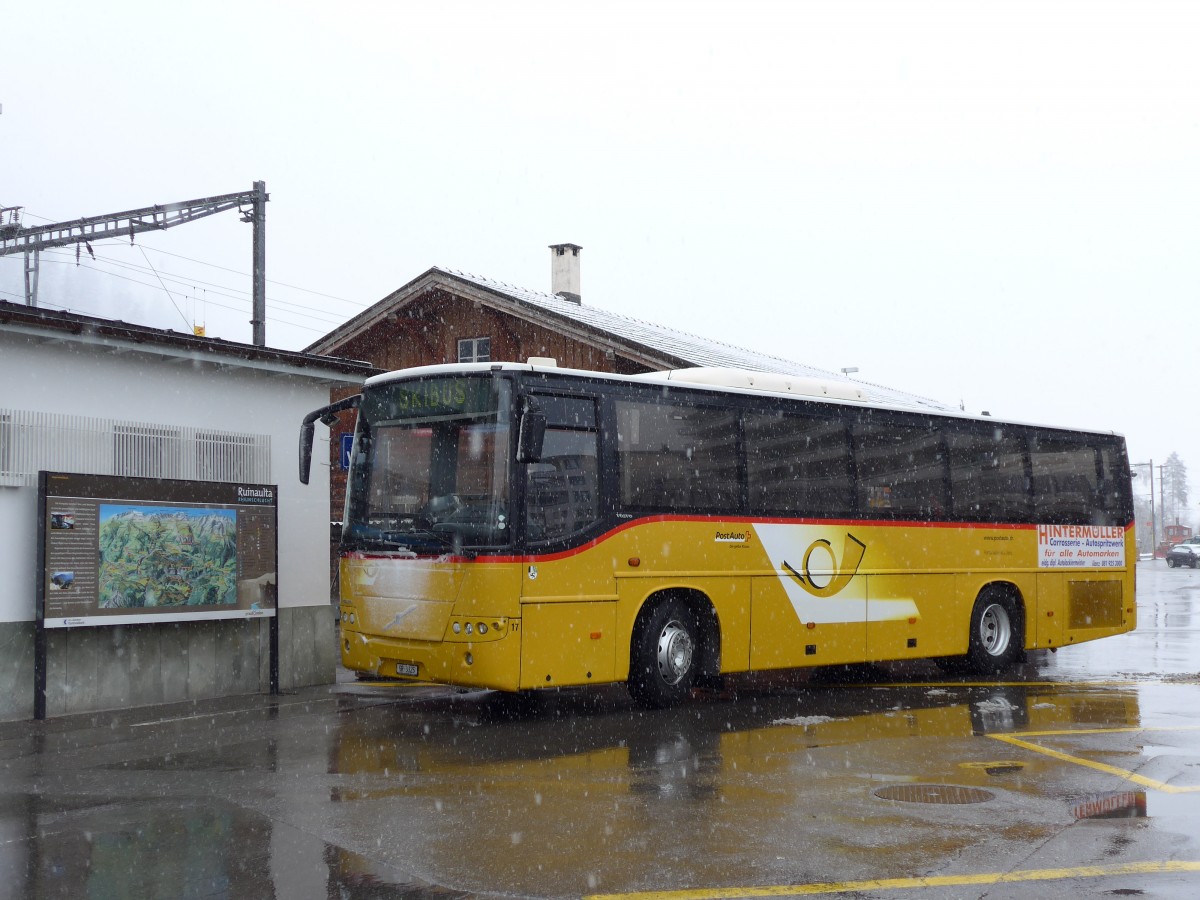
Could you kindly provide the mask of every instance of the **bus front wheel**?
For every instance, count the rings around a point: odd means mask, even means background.
[[[1008,593],[992,589],[982,593],[977,599],[972,613],[967,661],[971,671],[981,674],[993,674],[1003,671],[1017,662],[1023,651],[1023,632],[1018,604]]]
[[[700,656],[699,631],[695,616],[685,603],[677,597],[668,597],[657,602],[639,616],[632,639],[628,689],[634,700],[643,707],[659,709],[676,704],[688,696],[696,680]]]

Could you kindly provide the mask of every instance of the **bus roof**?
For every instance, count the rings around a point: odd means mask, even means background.
[[[432,365],[392,371],[371,377],[364,383],[368,388],[406,379],[498,372],[533,373],[614,383],[635,384],[659,383],[674,387],[733,394],[785,397],[835,405],[884,409],[940,417],[1120,436],[1118,432],[1108,429],[1060,426],[975,414],[947,407],[933,409],[923,405],[907,405],[892,398],[883,399],[869,396],[867,391],[856,382],[817,379],[718,367],[702,367],[625,375],[614,373],[560,367],[551,359],[533,357],[530,362],[488,362]]]

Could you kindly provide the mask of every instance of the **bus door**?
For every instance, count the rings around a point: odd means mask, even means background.
[[[523,658],[521,687],[538,687],[608,681],[614,679],[616,594],[612,566],[600,549],[588,546],[601,526],[598,431],[596,400],[591,397],[530,393],[525,398],[527,408],[538,410],[545,417],[546,427],[539,459],[523,464],[525,569],[522,580]]]

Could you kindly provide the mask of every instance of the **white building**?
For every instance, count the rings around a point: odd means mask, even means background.
[[[0,719],[32,717],[38,578],[37,478],[39,470],[278,485],[278,589],[279,681],[282,688],[333,682],[337,658],[334,612],[329,595],[329,466],[314,466],[311,483],[303,487],[297,478],[297,438],[302,416],[328,403],[331,388],[355,387],[376,370],[366,363],[256,347],[0,301]],[[269,618],[47,629],[47,714],[56,715],[261,691],[269,688]]]

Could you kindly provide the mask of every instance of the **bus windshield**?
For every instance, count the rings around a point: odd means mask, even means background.
[[[509,459],[510,387],[507,380],[481,376],[457,376],[390,382],[366,389],[361,403],[348,486],[343,549],[407,550],[417,553],[458,551],[465,547],[495,547],[509,544]]]

